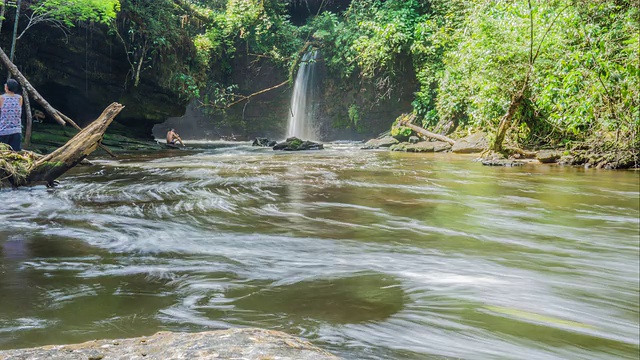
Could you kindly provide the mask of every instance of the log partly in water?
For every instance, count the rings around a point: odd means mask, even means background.
[[[454,146],[455,141],[443,135],[433,133],[425,129],[410,123],[415,119],[415,115],[412,114],[408,119],[404,120],[398,122],[398,125],[403,126],[409,128],[417,133],[421,135],[441,141],[446,142]]]
[[[99,146],[105,132],[114,119],[122,110],[124,106],[118,103],[112,103],[103,112],[98,119],[77,134],[64,145],[48,155],[37,159],[34,164],[30,167],[28,174],[22,179],[12,174],[0,174],[0,179],[10,183],[13,187],[20,186],[42,184],[53,185],[54,180],[61,176],[67,171],[81,162]],[[0,167],[0,173],[4,171]]]

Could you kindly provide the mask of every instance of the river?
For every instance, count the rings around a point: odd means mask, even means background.
[[[172,150],[99,159],[94,167],[78,167],[61,179],[61,185],[54,190],[38,187],[0,192],[0,349],[80,342],[100,338],[118,338],[150,335],[160,330],[200,331],[234,327],[258,327],[280,330],[300,336],[347,359],[420,359],[443,358],[488,359],[637,359],[639,348],[639,215],[639,171],[588,170],[545,165],[510,168],[485,167],[467,157],[445,154],[416,154],[359,150],[355,144],[333,143],[321,152],[279,153],[242,144],[207,143],[192,151]]]

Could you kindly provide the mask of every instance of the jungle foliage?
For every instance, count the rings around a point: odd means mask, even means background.
[[[524,89],[524,96],[513,119],[511,140],[524,145],[555,145],[613,132],[618,140],[636,141],[640,107],[638,49],[640,42],[639,11],[630,0],[539,0],[523,1],[487,0],[353,0],[346,11],[339,13],[321,10],[301,27],[293,26],[286,10],[292,1],[264,0],[176,1],[197,15],[201,26],[191,37],[195,48],[194,62],[200,74],[188,73],[200,87],[215,75],[221,89],[224,84],[224,75],[231,71],[231,61],[238,51],[269,61],[286,69],[296,63],[299,50],[309,41],[320,47],[329,72],[337,78],[367,80],[378,84],[382,94],[407,74],[415,74],[420,85],[415,94],[414,111],[425,128],[451,122],[461,127],[481,128],[494,132],[518,90]],[[123,10],[127,4],[136,0],[124,0]]]
[[[486,0],[480,1],[454,0],[404,1],[354,0],[344,16],[324,12],[311,23],[317,28],[316,35],[325,40],[324,52],[328,65],[343,76],[351,76],[355,73],[362,78],[379,78],[396,75],[402,58],[409,58],[420,85],[414,100],[414,109],[425,127],[434,127],[440,122],[453,122],[459,126],[482,128],[495,131],[515,95],[527,80],[524,99],[514,118],[514,141],[530,145],[553,145],[613,131],[617,139],[636,141],[640,107],[638,55],[640,42],[639,11],[630,1],[581,0],[525,1]]]
[[[134,87],[147,76],[160,77],[169,86],[179,89],[184,98],[198,98],[204,103],[223,105],[234,100],[235,84],[230,82],[235,57],[242,55],[257,63],[266,61],[292,74],[298,65],[302,50],[311,46],[320,48],[329,74],[345,82],[366,81],[377,84],[378,96],[387,96],[388,89],[414,75],[419,85],[413,101],[414,112],[423,127],[439,128],[451,123],[461,128],[482,128],[494,134],[519,90],[523,95],[510,125],[510,141],[527,146],[555,146],[596,137],[607,137],[624,142],[637,144],[637,130],[640,125],[640,86],[639,81],[640,11],[630,0],[352,0],[343,12],[328,11],[331,0],[120,0],[120,10],[112,24],[112,34],[122,44],[131,68],[131,83]],[[313,4],[320,10],[295,26],[288,12],[293,4]],[[348,110],[351,123],[366,127],[356,107]],[[94,6],[98,20],[113,18],[112,13]],[[107,4],[111,10],[118,1],[82,0],[87,4]],[[57,0],[47,0],[42,3],[55,4]]]

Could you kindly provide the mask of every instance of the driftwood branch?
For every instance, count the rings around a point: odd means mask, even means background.
[[[443,135],[436,134],[429,131],[421,127],[414,125],[409,122],[416,118],[413,114],[409,119],[402,121],[397,124],[411,129],[415,132],[430,138],[449,143],[449,144],[454,145],[455,141]]]
[[[200,102],[200,105],[206,107],[213,107],[223,109],[229,108],[242,102],[250,100],[253,97],[261,94],[281,87],[289,83],[289,79],[285,81],[272,87],[265,89],[259,91],[246,96],[242,95],[236,95],[235,97],[239,99],[232,102],[228,104],[222,106]]]
[[[34,169],[27,178],[29,183],[45,182],[50,184],[57,178],[82,161],[98,147],[108,127],[125,106],[117,103],[111,103],[97,119],[84,129],[77,134],[64,145],[53,152],[37,160]]]
[[[265,89],[259,91],[246,96],[242,96],[240,99],[233,102],[225,106],[228,108],[243,101],[251,99],[253,97],[261,94],[275,89],[283,86],[290,82],[287,80],[285,81],[272,87]]]
[[[0,151],[0,187],[7,185],[14,187],[23,186],[31,186],[41,184],[53,185],[56,179],[81,162],[98,147],[108,127],[125,106],[117,103],[113,103],[104,110],[99,118],[77,134],[64,145],[48,155],[44,156],[29,152]]]

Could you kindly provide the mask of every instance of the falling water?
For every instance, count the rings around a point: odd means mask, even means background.
[[[317,51],[309,51],[304,55],[295,80],[294,88],[291,100],[289,118],[288,122],[287,137],[295,136],[307,140],[317,140],[317,136],[315,132],[313,121],[314,106],[313,105],[314,93],[316,86],[317,78],[315,61],[317,57]]]

